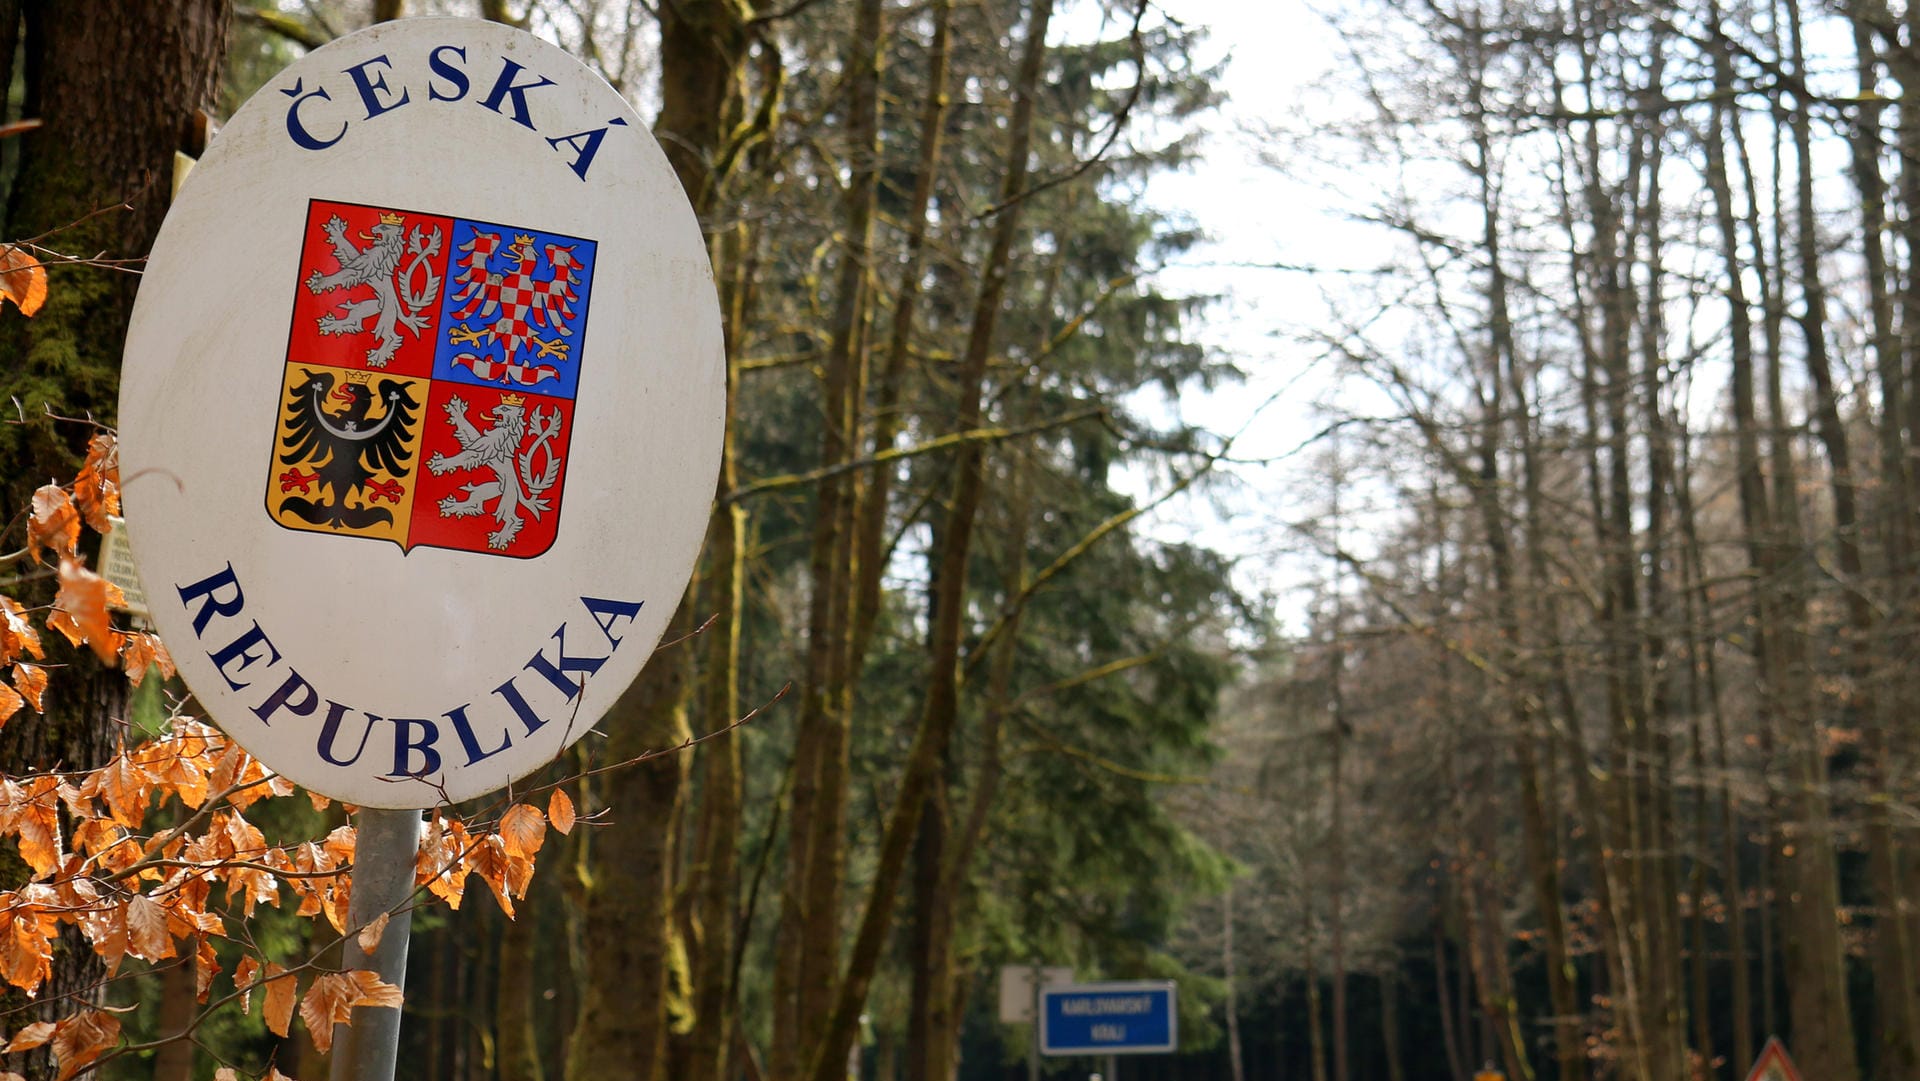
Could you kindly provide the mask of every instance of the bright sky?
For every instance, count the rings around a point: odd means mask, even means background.
[[[1365,248],[1330,212],[1331,199],[1308,182],[1289,178],[1260,156],[1284,155],[1284,148],[1261,137],[1262,130],[1295,114],[1331,61],[1335,44],[1321,17],[1299,0],[1167,0],[1164,9],[1171,17],[1210,28],[1204,59],[1229,59],[1221,86],[1227,103],[1211,121],[1203,165],[1156,178],[1149,187],[1149,200],[1168,211],[1189,216],[1211,239],[1163,273],[1160,284],[1171,292],[1221,296],[1195,333],[1245,371],[1246,380],[1209,393],[1191,392],[1163,405],[1181,419],[1223,435],[1241,432],[1233,457],[1251,459],[1285,456],[1326,423],[1313,406],[1332,381],[1316,349],[1295,337],[1324,307],[1318,288],[1309,276],[1274,265],[1326,265],[1332,252],[1363,259]],[[1167,539],[1192,539],[1241,558],[1239,585],[1253,592],[1289,588],[1306,570],[1283,553],[1297,543],[1279,524],[1324,505],[1323,486],[1313,473],[1321,452],[1312,450],[1265,465],[1236,465],[1231,486],[1210,498],[1178,501],[1157,514],[1151,528]],[[1145,497],[1164,486],[1164,478],[1154,478],[1136,494]]]

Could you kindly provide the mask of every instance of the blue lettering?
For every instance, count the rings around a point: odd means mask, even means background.
[[[244,597],[232,567],[229,562],[223,570],[189,586],[176,588],[184,606],[191,610],[196,599],[205,601],[193,615],[193,625],[197,637],[202,636],[207,625],[215,614],[231,617],[237,615],[244,607]],[[217,595],[220,591],[231,589],[231,598],[223,599]]]
[[[513,107],[513,120],[532,131],[536,129],[529,117],[525,96],[527,91],[545,86],[555,85],[552,80],[540,75],[538,81],[515,84],[512,78],[525,69],[513,61],[502,57],[503,68],[499,77],[486,98],[479,103],[484,107],[499,114],[504,99],[511,94]]]
[[[615,621],[623,618],[630,621],[639,613],[644,602],[632,603],[622,602],[586,597],[581,597],[582,604],[593,614],[596,623],[602,630],[609,642],[611,649],[616,649],[622,639],[614,635],[612,628]]]
[[[466,713],[468,705],[464,704],[445,714],[452,723],[456,734],[467,755],[467,764],[471,766],[506,749],[511,746],[511,735],[503,729],[502,744],[491,750],[483,751]]]
[[[344,121],[338,132],[330,139],[319,139],[311,133],[300,116],[300,108],[313,98],[331,101],[330,95],[322,86],[303,94],[301,81],[297,81],[295,87],[282,93],[295,99],[287,110],[286,124],[289,135],[297,145],[309,150],[323,150],[338,142],[344,135],[348,125]]]
[[[345,767],[353,765],[364,751],[371,729],[372,723],[380,718],[367,714],[368,720],[360,741],[352,757],[344,760],[337,758],[333,750],[342,719],[349,708],[329,699],[328,713],[316,746],[317,751],[324,760],[336,766]]]
[[[470,90],[470,81],[464,71],[441,58],[443,53],[454,53],[464,62],[466,58],[466,49],[451,45],[442,45],[429,52],[428,63],[433,72],[446,79],[453,87],[453,93],[442,94],[437,86],[429,82],[429,99],[437,101],[455,101],[463,99]]]
[[[558,152],[562,143],[572,148],[575,154],[574,160],[568,164],[581,180],[586,181],[588,170],[608,129],[604,126],[592,130],[545,140]],[[627,126],[624,118],[614,118],[607,123],[613,126]]]
[[[539,717],[530,706],[511,678],[492,692],[501,696],[509,705],[522,722],[530,735],[549,722],[546,719]]]
[[[292,668],[280,687],[253,711],[258,718],[270,725],[274,714],[283,708],[298,716],[311,716],[319,704],[319,697],[310,684]],[[295,693],[301,694],[300,700],[293,701]]]
[[[524,667],[543,675],[570,700],[576,697],[586,680],[599,669],[607,658],[573,657],[565,653],[564,633],[566,629],[564,624],[551,636],[559,643],[557,651],[559,660],[558,665],[546,658],[543,651],[537,652]],[[581,678],[577,681],[568,678],[567,673],[579,673]]]
[[[440,771],[442,759],[435,747],[438,735],[438,726],[431,721],[419,718],[393,718],[391,722],[395,727],[394,746],[394,764],[391,776],[424,776]],[[407,765],[416,752],[421,756],[422,763],[419,769],[409,769]],[[418,733],[418,738],[412,738],[408,733]]]
[[[408,104],[411,96],[403,89],[397,101],[381,101],[380,92],[392,95],[383,75],[370,77],[367,69],[378,63],[391,69],[392,65],[387,56],[383,54],[343,70],[354,82],[366,110],[366,119],[370,120],[381,114]]]
[[[227,670],[228,664],[238,660],[237,670],[243,671],[262,659],[262,655],[251,651],[254,647],[265,645],[269,658],[266,663],[270,666],[282,658],[255,621],[250,627],[231,643],[217,651],[208,653],[231,690],[239,690],[251,684],[236,681]]]

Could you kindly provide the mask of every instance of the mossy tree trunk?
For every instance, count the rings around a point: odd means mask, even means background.
[[[197,110],[212,103],[230,10],[225,0],[152,0],[132,5],[104,0],[23,0],[18,6],[25,94],[17,113],[42,125],[18,137],[19,168],[5,197],[0,240],[32,240],[64,254],[136,261],[149,250],[170,200],[174,154],[189,142]],[[137,268],[51,263],[47,305],[30,321],[11,311],[0,322],[0,354],[9,357],[6,393],[19,398],[27,423],[0,427],[0,471],[8,508],[20,507],[33,487],[72,473],[91,431],[46,419],[46,412],[113,422],[124,333],[138,281]]]
[[[23,98],[10,103],[5,115],[38,119],[41,126],[17,138],[18,167],[0,198],[0,241],[32,241],[54,251],[99,261],[66,263],[50,255],[48,301],[32,320],[11,309],[0,313],[0,395],[17,401],[25,423],[0,425],[0,493],[9,519],[37,486],[74,475],[92,428],[53,417],[114,419],[121,351],[138,281],[138,261],[149,251],[170,200],[175,153],[190,144],[198,110],[212,103],[229,20],[228,0],[149,0],[135,5],[102,0],[21,0],[0,3],[0,70],[10,76],[17,42]],[[12,774],[103,765],[119,738],[126,700],[124,679],[58,641],[49,640],[49,661],[65,666],[47,692],[45,717],[16,717],[0,736],[0,770]],[[102,973],[90,949],[65,936],[49,983],[39,997],[54,1010],[94,997]],[[11,858],[0,869],[0,886],[18,886],[26,870]],[[45,1064],[12,1063],[32,1076]]]
[[[645,1081],[662,1073],[669,1029],[692,1007],[686,951],[674,918],[677,817],[682,814],[688,764],[676,754],[645,763],[606,786],[610,824],[596,836],[590,877],[585,889],[586,982],[579,1021],[569,1048],[567,1076],[574,1079],[629,1077]],[[718,178],[713,173],[747,41],[749,10],[734,0],[689,0],[659,8],[662,42],[662,106],[655,125],[660,142],[697,214],[709,208]],[[621,761],[682,742],[690,733],[687,711],[694,646],[684,643],[656,654],[605,720],[608,760]],[[689,602],[683,597],[662,641],[686,638],[694,626]]]

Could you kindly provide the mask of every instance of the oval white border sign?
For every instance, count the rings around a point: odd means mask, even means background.
[[[723,427],[724,355],[713,279],[699,227],[666,159],[628,103],[565,52],[517,30],[467,19],[419,19],[381,25],[324,46],[277,75],[240,110],[194,170],[167,217],[147,265],[128,338],[120,404],[124,496],[156,625],[210,717],[268,766],[316,792],[369,807],[416,808],[487,793],[534,771],[587,731],[639,672],[681,597],[707,523]]]

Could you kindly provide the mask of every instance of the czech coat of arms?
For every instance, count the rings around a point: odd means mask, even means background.
[[[596,253],[594,241],[536,230],[396,209],[314,200],[307,213],[266,498],[267,513],[285,528],[376,540],[527,558],[546,552],[557,534]]]

